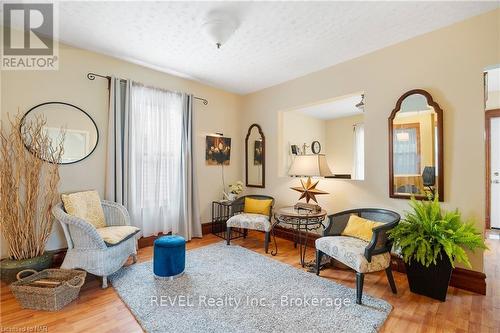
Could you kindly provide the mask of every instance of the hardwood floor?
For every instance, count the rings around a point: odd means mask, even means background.
[[[411,293],[405,275],[395,272],[394,276],[398,290],[398,295],[392,295],[384,273],[367,274],[364,285],[364,293],[384,299],[394,307],[380,332],[471,332],[500,333],[500,239],[488,239],[489,250],[485,255],[485,269],[487,277],[487,295],[483,296],[451,287],[448,291],[448,299],[444,303]],[[83,287],[79,299],[57,312],[44,312],[21,309],[7,286],[2,283],[0,297],[0,332],[41,332],[59,332],[63,333],[80,332],[142,332],[141,328],[133,316],[112,287],[102,291],[96,278],[90,278]],[[275,259],[299,268],[298,250],[293,248],[293,242],[278,238],[279,252]],[[352,288],[355,286],[355,275],[352,271],[337,269],[326,269],[321,272],[321,276]],[[248,238],[232,242],[263,254],[263,234],[251,231]],[[187,243],[188,250],[221,241],[221,239],[213,235],[208,235],[201,239],[197,239]],[[139,262],[152,259],[152,246],[139,250]],[[309,258],[313,258],[313,250],[309,249]]]

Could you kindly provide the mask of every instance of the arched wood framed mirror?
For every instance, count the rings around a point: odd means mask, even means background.
[[[259,124],[252,124],[248,130],[245,141],[245,166],[246,186],[248,187],[265,188],[265,137]]]
[[[408,199],[412,196],[419,200],[431,198],[439,194],[439,200],[444,201],[443,131],[443,111],[426,90],[416,89],[407,92],[399,98],[388,120],[389,130],[389,192],[391,198],[397,198]]]

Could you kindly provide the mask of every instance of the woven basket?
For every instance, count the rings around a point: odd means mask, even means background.
[[[77,298],[81,287],[85,283],[86,272],[77,270],[53,269],[47,269],[40,272],[33,270],[25,270],[18,273],[17,278],[18,280],[10,285],[12,292],[23,308],[50,311],[55,311],[59,310]],[[61,283],[57,287],[46,286],[39,286],[33,285],[34,281],[45,279]],[[33,273],[30,276],[22,278],[20,277],[27,272]]]

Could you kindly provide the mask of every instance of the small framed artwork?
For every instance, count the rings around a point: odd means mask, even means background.
[[[206,165],[230,165],[231,142],[231,138],[215,136],[206,136]]]

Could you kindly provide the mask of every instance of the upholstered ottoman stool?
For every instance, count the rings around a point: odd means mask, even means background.
[[[155,277],[169,279],[173,279],[179,276],[184,272],[185,266],[185,245],[186,241],[183,237],[175,235],[163,236],[154,241],[154,246],[153,269]]]

